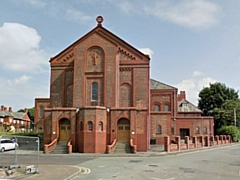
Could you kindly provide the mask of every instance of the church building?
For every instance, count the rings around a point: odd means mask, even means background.
[[[50,98],[35,98],[35,122],[37,131],[44,131],[44,144],[46,145],[55,142],[71,142],[73,152],[88,153],[102,153],[106,152],[108,146],[113,144],[113,142],[131,142],[136,148],[137,153],[146,151],[150,148],[150,144],[164,144],[164,136],[169,136],[173,138],[176,136],[191,136],[209,134],[213,126],[212,119],[201,116],[202,111],[186,100],[186,96],[184,91],[178,92],[177,88],[172,87],[163,83],[150,79],[150,59],[149,55],[144,54],[102,26],[103,18],[98,15],[96,27],[54,57],[50,59],[51,72],[50,77]]]

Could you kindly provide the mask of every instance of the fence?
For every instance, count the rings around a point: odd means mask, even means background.
[[[40,140],[38,137],[24,136],[23,136],[2,135],[1,137],[0,135],[0,168],[9,170],[10,172],[6,174],[15,174],[16,176],[22,174],[35,173],[39,173],[39,156],[40,144]],[[8,149],[9,146],[12,149]],[[10,170],[14,169],[12,172]],[[0,179],[3,177],[1,175]]]
[[[164,139],[164,150],[168,152],[173,151],[178,151],[183,150],[200,148],[208,146],[215,146],[219,145],[232,143],[232,140],[230,135],[222,135],[218,136],[210,136],[212,137],[206,136],[192,136],[194,137],[185,136],[185,140],[181,141],[180,136],[176,136],[175,139],[170,142],[170,137],[168,136],[167,135]],[[191,137],[191,141],[190,139]]]

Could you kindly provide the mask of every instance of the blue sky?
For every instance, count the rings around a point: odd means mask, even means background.
[[[104,17],[103,26],[136,48],[151,56],[151,78],[175,87],[180,91],[186,91],[187,99],[197,106],[198,93],[203,87],[207,87],[209,83],[220,82],[233,89],[240,90],[240,78],[239,74],[240,64],[240,1],[212,0],[153,0],[149,1],[143,0],[64,0],[60,1],[54,0],[0,0],[0,7],[0,86],[1,90],[0,97],[0,104],[8,107],[12,107],[14,111],[21,109],[34,107],[34,98],[49,98],[49,86],[50,72],[49,59],[67,47],[97,26],[95,18],[99,15]]]

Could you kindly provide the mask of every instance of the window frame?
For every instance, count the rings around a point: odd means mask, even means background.
[[[93,122],[92,121],[88,121],[88,131],[93,131]]]
[[[99,89],[98,84],[97,82],[93,82],[91,86],[91,101],[98,101],[99,96],[98,98]]]

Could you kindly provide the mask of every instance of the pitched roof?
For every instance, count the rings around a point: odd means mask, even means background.
[[[150,89],[178,89],[176,88],[171,86],[160,82],[152,79],[150,79]]]
[[[63,53],[72,49],[78,44],[93,34],[96,33],[101,36],[107,39],[113,43],[120,48],[122,48],[125,50],[133,52],[133,54],[137,56],[138,57],[145,57],[149,62],[150,58],[149,55],[143,53],[125,41],[111,32],[105,28],[98,24],[98,25],[86,34],[76,41],[59,53],[53,57],[51,58],[49,62],[51,62],[56,58],[59,56],[61,56]]]
[[[23,120],[27,120],[29,119],[24,119],[24,118],[27,113],[23,112],[14,112],[4,111],[0,111],[0,117],[13,117],[14,119]]]
[[[188,101],[184,99],[180,101],[178,101],[178,112],[200,112],[198,113],[202,112],[200,109]]]

